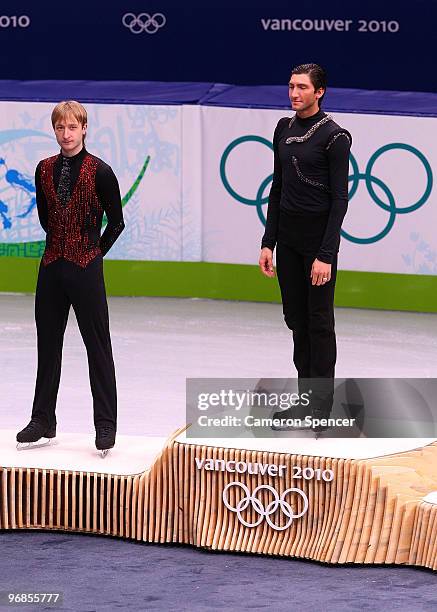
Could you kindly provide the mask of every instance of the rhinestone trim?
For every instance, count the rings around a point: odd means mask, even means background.
[[[299,143],[307,141],[317,130],[319,128],[326,123],[333,120],[332,116],[328,114],[328,115],[315,124],[302,136],[291,136],[286,139],[286,144],[290,144],[294,142],[299,142]],[[289,123],[289,128],[291,128],[295,121],[297,115],[294,115],[291,119]]]
[[[348,133],[346,132],[339,132],[329,141],[326,147],[326,150],[330,150],[329,149],[336,140],[341,136],[345,136],[348,140],[350,145],[352,144],[351,141],[351,139]]]
[[[45,266],[60,258],[64,258],[84,268],[101,252],[99,245],[101,224],[103,211],[96,192],[95,183],[97,160],[88,154],[83,160],[78,179],[68,202],[64,206],[57,195],[53,181],[53,168],[57,155],[43,160],[41,168],[41,182],[47,200],[48,212],[48,229],[46,239],[46,246],[42,261]]]
[[[58,199],[64,207],[71,198],[71,168],[70,161],[67,157],[62,157],[62,164],[61,171],[57,192]]]
[[[328,193],[330,193],[330,191],[329,187],[321,183],[314,180],[310,179],[304,175],[302,173],[299,167],[298,160],[295,156],[292,156],[292,162],[296,170],[298,176],[300,180],[312,186],[320,189]]]

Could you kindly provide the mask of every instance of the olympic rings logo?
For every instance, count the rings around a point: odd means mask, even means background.
[[[381,147],[372,155],[367,164],[364,172],[360,172],[357,161],[351,153],[350,160],[352,171],[348,178],[350,184],[349,193],[349,202],[357,192],[360,181],[364,181],[368,192],[374,203],[390,215],[384,228],[373,236],[365,237],[356,237],[342,229],[340,234],[348,240],[357,244],[370,244],[383,239],[393,227],[397,214],[405,214],[415,211],[425,204],[431,194],[433,183],[433,175],[431,167],[427,159],[417,148],[405,143],[391,143]],[[398,206],[391,190],[383,181],[372,173],[375,162],[385,153],[392,150],[402,150],[407,151],[416,157],[424,167],[426,175],[426,185],[422,195],[414,202],[405,206]],[[273,146],[270,141],[262,137],[254,135],[247,135],[236,139],[228,145],[222,155],[220,163],[220,176],[226,190],[234,199],[243,204],[255,207],[259,218],[262,224],[266,223],[263,207],[268,201],[268,194],[267,189],[273,178],[273,173],[266,177],[261,183],[254,198],[248,198],[236,192],[230,184],[226,172],[226,166],[230,153],[241,144],[247,142],[254,142],[263,144],[273,150]],[[381,190],[387,200],[385,202],[375,190],[375,185]]]
[[[132,13],[125,13],[122,19],[123,25],[129,29],[134,34],[145,32],[149,34],[154,34],[166,24],[166,17],[161,13],[156,13],[152,15],[146,13],[142,13],[137,16]]]
[[[223,153],[220,163],[220,174],[223,184],[230,195],[239,202],[246,205],[255,206],[259,218],[262,224],[266,225],[266,219],[263,211],[262,206],[268,202],[268,194],[264,196],[267,187],[273,179],[273,174],[270,174],[267,178],[263,180],[257,192],[255,199],[246,198],[237,193],[232,187],[229,182],[226,173],[226,163],[231,152],[239,145],[246,142],[257,142],[266,145],[273,151],[273,144],[268,140],[262,137],[254,135],[247,135],[236,139],[228,145]]]
[[[397,214],[404,214],[412,212],[425,204],[431,194],[433,182],[433,176],[431,167],[427,159],[419,150],[412,146],[404,143],[392,143],[381,147],[372,155],[368,162],[364,173],[360,172],[356,161],[352,153],[350,156],[350,161],[352,168],[352,173],[349,177],[349,183],[353,182],[349,192],[349,200],[351,200],[357,191],[360,180],[364,180],[369,194],[375,203],[382,209],[389,213],[389,218],[385,227],[377,234],[373,236],[365,238],[358,238],[342,230],[341,231],[342,236],[354,243],[359,244],[367,244],[376,242],[384,238],[389,232],[393,226]],[[416,156],[423,165],[426,173],[427,180],[425,189],[421,197],[415,202],[404,207],[397,206],[392,192],[384,182],[372,174],[373,167],[377,159],[386,152],[399,149],[400,150],[405,150]],[[374,185],[378,186],[387,198],[387,204],[380,198],[374,189]]]
[[[245,527],[256,527],[265,519],[269,526],[278,531],[283,531],[290,527],[294,519],[302,517],[308,511],[308,499],[305,493],[301,490],[297,488],[292,488],[286,489],[280,497],[278,493],[271,485],[261,485],[257,486],[251,495],[248,487],[242,483],[238,482],[231,482],[224,488],[222,496],[224,504],[230,511],[236,512],[239,520]],[[286,496],[292,492],[296,493],[302,497],[303,503],[303,508],[300,513],[295,514],[290,504],[285,500]],[[243,488],[245,495],[237,504],[235,508],[228,502],[228,489],[235,486]],[[248,508],[250,503],[252,507],[259,516],[254,522],[250,523],[245,520],[242,516],[242,512]],[[284,526],[279,526],[274,523],[270,517],[276,512],[279,507],[287,519]],[[263,490],[269,490],[275,498],[266,506],[257,498],[257,494]]]

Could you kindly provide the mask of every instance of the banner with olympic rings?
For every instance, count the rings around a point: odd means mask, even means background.
[[[109,259],[218,262],[256,265],[263,233],[273,166],[272,135],[277,122],[287,111],[211,107],[196,105],[168,106],[89,104],[88,150],[110,163],[119,179],[127,227],[108,254]],[[437,118],[428,118],[334,113],[334,118],[353,134],[349,176],[349,209],[343,224],[339,268],[347,270],[423,274],[437,274],[436,202],[434,177],[437,166],[437,153],[433,140]],[[0,102],[0,256],[40,257],[44,248],[44,233],[38,222],[35,197],[34,172],[38,160],[58,152],[50,121],[51,103]]]
[[[397,0],[354,2],[313,0],[305,3],[294,3],[284,0],[267,0],[204,2],[189,0],[183,2],[132,0],[77,2],[75,6],[80,32],[80,44],[75,47],[75,60],[66,72],[64,54],[52,52],[65,45],[65,33],[71,31],[72,18],[69,11],[53,10],[54,3],[47,0],[2,0],[0,14],[2,79],[49,80],[72,79],[76,80],[181,81],[231,83],[243,85],[286,85],[292,65],[319,60],[328,71],[330,87],[360,88],[370,90],[437,91],[434,64],[437,3],[432,0],[401,2]]]
[[[437,167],[437,152],[433,141],[437,119],[427,118],[332,113],[335,120],[350,131],[353,137],[349,175],[349,208],[343,224],[339,268],[347,270],[421,274],[437,274],[437,238],[435,230],[437,219],[437,204],[433,178]],[[278,118],[288,115],[285,111],[202,107],[203,143],[209,160],[205,167],[203,180],[204,260],[209,261],[255,264],[258,259],[261,238],[263,234],[273,167],[272,137]]]

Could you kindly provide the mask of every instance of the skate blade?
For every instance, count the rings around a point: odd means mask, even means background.
[[[272,424],[271,429],[274,431],[301,431],[299,432],[307,431],[311,431],[311,426],[290,426],[292,425],[286,426],[273,426]]]
[[[105,458],[108,453],[110,449],[103,449],[105,450],[100,450],[100,454],[102,459]]]
[[[328,430],[323,430],[321,431],[314,431],[316,441],[317,440],[323,438],[324,438],[324,434],[326,434]]]
[[[55,438],[42,438],[42,439],[36,442],[28,442],[30,443],[22,442],[24,443],[17,442],[16,446],[17,450],[28,450],[36,448],[39,448],[51,445],[55,443]]]

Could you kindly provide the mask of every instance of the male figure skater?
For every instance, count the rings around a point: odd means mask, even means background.
[[[95,444],[104,456],[115,443],[117,416],[116,379],[110,337],[108,311],[103,273],[103,258],[124,228],[121,200],[118,182],[110,166],[85,150],[87,115],[85,108],[77,101],[62,101],[53,109],[51,119],[56,138],[61,150],[58,155],[42,160],[37,166],[35,176],[37,206],[40,223],[47,235],[45,251],[40,264],[35,297],[35,315],[37,331],[38,367],[31,421],[17,436],[18,448],[30,446],[44,438],[43,445],[56,436],[56,401],[60,378],[63,340],[70,307],[72,304],[87,352],[96,432]],[[105,231],[100,235],[104,211],[108,221]]]
[[[299,379],[327,379],[328,396],[332,395],[336,356],[336,340],[334,326],[334,296],[341,225],[347,209],[349,153],[352,140],[350,133],[334,122],[331,116],[323,112],[320,107],[326,90],[326,76],[322,68],[316,64],[305,64],[293,68],[289,84],[289,98],[295,114],[292,118],[286,117],[279,120],[274,133],[274,175],[269,197],[268,210],[259,263],[262,273],[269,277],[274,277],[273,250],[277,245],[276,262],[285,322],[293,334],[294,350],[293,358]],[[275,413],[274,418],[289,418],[293,416],[293,409]],[[312,412],[327,412],[326,407],[312,405]]]

